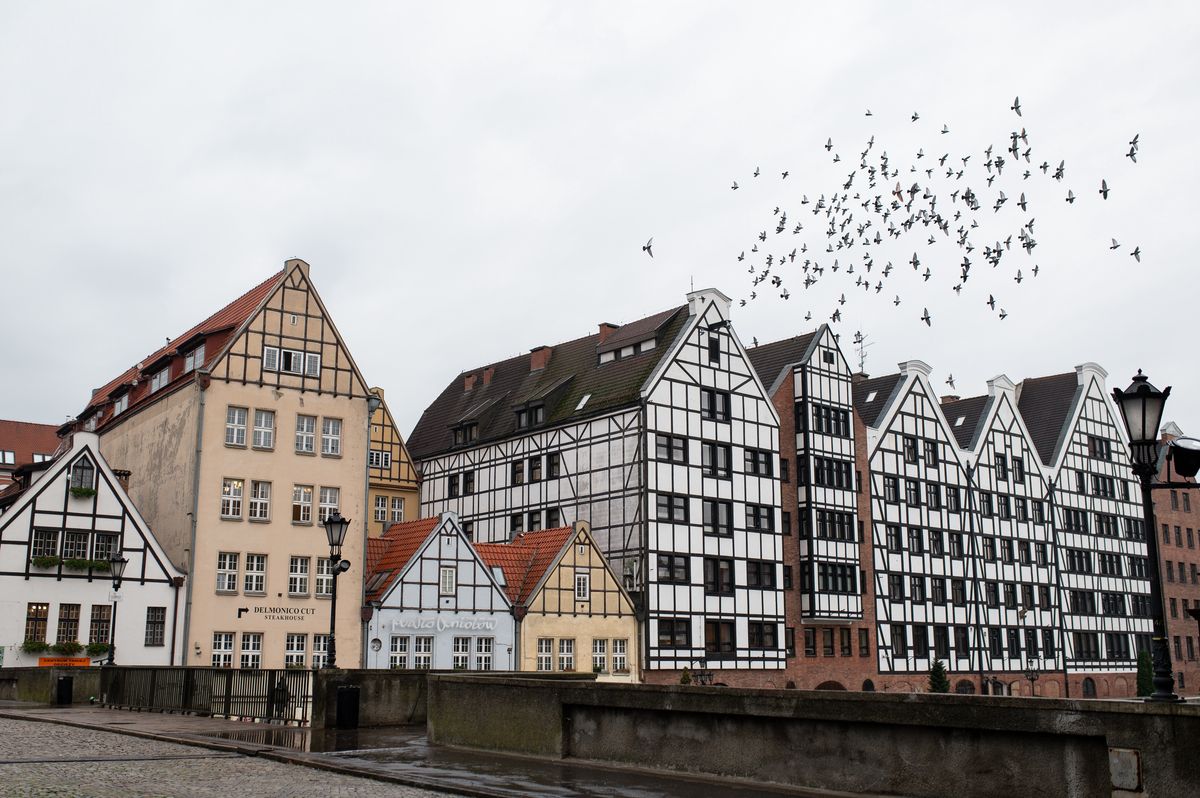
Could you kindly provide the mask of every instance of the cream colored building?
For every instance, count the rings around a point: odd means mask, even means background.
[[[369,480],[370,536],[380,537],[391,525],[416,519],[419,515],[419,476],[386,403],[384,388],[374,387],[369,390],[377,400],[371,417],[370,446],[368,457]]]
[[[188,574],[184,642],[176,664],[231,667],[309,666],[324,663],[330,619],[331,576],[328,545],[321,520],[336,510],[352,521],[342,552],[352,569],[339,580],[337,640],[338,664],[357,668],[361,654],[361,590],[367,527],[368,388],[309,277],[309,266],[301,260],[288,260],[283,269],[96,391],[76,425],[99,434],[102,453],[114,467],[131,471],[129,491],[174,563]]]

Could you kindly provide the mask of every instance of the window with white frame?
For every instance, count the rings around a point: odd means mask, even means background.
[[[494,639],[490,637],[480,637],[476,639],[476,669],[482,671],[490,671],[493,667],[493,657]]]
[[[441,567],[439,571],[439,595],[446,596],[453,596],[456,591],[456,568],[452,567]]]
[[[413,667],[419,670],[429,670],[432,666],[433,636],[419,636],[414,638],[414,644]]]
[[[321,451],[322,455],[340,456],[341,452],[341,441],[342,423],[341,419],[331,418],[322,418],[322,434]]]
[[[270,519],[271,483],[262,481],[252,481],[251,486],[251,491],[248,516],[251,520],[265,521]]]
[[[88,553],[89,533],[74,531],[66,531],[64,535],[63,548],[62,555],[64,559],[87,559]]]
[[[553,662],[554,642],[553,638],[538,638],[537,642],[536,671],[553,671]]]
[[[298,596],[308,595],[309,589],[310,557],[290,556],[288,589],[289,595]]]
[[[154,393],[160,390],[168,384],[170,380],[170,371],[169,366],[160,370],[151,377],[150,392]]]
[[[321,486],[319,496],[319,507],[320,513],[318,521],[322,521],[337,513],[340,500],[340,492],[339,488],[333,487]]]
[[[586,571],[576,571],[574,577],[574,586],[575,600],[581,602],[590,601],[590,572]]]
[[[452,651],[452,668],[455,670],[466,670],[469,668],[472,638],[468,637],[454,637]]]
[[[307,635],[303,633],[288,633],[286,636],[284,661],[285,667],[301,668],[305,666],[307,639]]]
[[[0,450],[0,464],[7,465],[11,465],[15,464],[15,450]]]
[[[225,444],[233,446],[246,446],[247,418],[248,408],[229,406],[227,410],[227,415],[225,435]]]
[[[58,530],[35,529],[32,536],[30,556],[33,557],[54,556],[58,555]]]
[[[593,639],[593,672],[606,672],[608,668],[607,643],[607,639]]]
[[[116,416],[128,409],[129,399],[129,394],[127,393],[114,400],[113,405],[113,415]]]
[[[111,639],[111,605],[106,604],[102,605],[92,604],[88,643],[109,643]]]
[[[184,370],[184,374],[199,368],[203,367],[205,360],[205,344],[201,343],[185,355]]]
[[[391,452],[387,451],[373,449],[369,451],[368,460],[368,464],[370,468],[383,469],[391,469],[391,464],[392,456]]]
[[[409,642],[410,638],[406,636],[391,636],[389,659],[389,667],[393,669],[408,669],[409,665]]]
[[[94,537],[92,555],[92,559],[99,560],[108,560],[117,551],[118,543],[118,535],[110,533],[96,533]]]
[[[312,644],[312,655],[311,666],[317,669],[324,668],[328,661],[329,634],[314,634]]]
[[[275,434],[275,412],[270,410],[255,409],[254,424],[252,443],[254,448],[265,449],[273,449]]]
[[[559,639],[559,646],[558,669],[561,671],[575,671],[575,658],[574,639],[567,638]]]
[[[243,632],[241,638],[241,648],[240,669],[257,669],[261,667],[262,642],[263,637],[262,633]]]
[[[316,416],[298,415],[297,418],[295,440],[295,452],[300,453],[310,454],[315,453]]]
[[[245,594],[265,594],[265,579],[267,555],[263,554],[246,554],[243,585]]]
[[[320,375],[320,355],[315,353],[307,353],[299,350],[283,349],[276,347],[264,346],[263,369],[267,371],[276,371],[284,373],[315,377]]]
[[[404,521],[404,498],[400,497],[393,497],[391,500],[391,521],[394,523],[399,523]]]
[[[236,593],[237,591],[239,553],[225,552],[218,552],[216,591],[222,593]]]
[[[211,661],[212,667],[219,668],[232,668],[232,663],[234,640],[234,632],[214,632],[213,637]]]
[[[222,486],[221,511],[221,517],[227,519],[240,519],[242,515],[242,505],[244,489],[244,483],[242,479],[224,478]]]
[[[313,486],[295,485],[293,492],[293,514],[292,521],[295,523],[312,523],[312,515]]]
[[[333,574],[333,560],[326,557],[319,557],[317,563],[315,585],[315,595],[319,597],[328,597],[332,596],[334,575]]]
[[[627,655],[628,639],[612,639],[612,669],[614,673],[622,673],[628,671]]]
[[[374,520],[377,522],[386,522],[388,517],[388,496],[377,495],[374,499]]]

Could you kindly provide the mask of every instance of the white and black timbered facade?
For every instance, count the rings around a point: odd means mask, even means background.
[[[180,642],[183,575],[174,568],[112,469],[100,454],[97,435],[81,432],[75,433],[71,447],[53,460],[17,469],[17,482],[0,501],[0,666],[38,666],[40,657],[107,657],[109,644],[115,644],[115,661],[124,665],[169,665]],[[116,554],[128,560],[119,591],[113,591],[109,561]]]
[[[622,326],[600,325],[599,334],[549,347],[460,376],[427,410],[409,438],[409,449],[422,469],[422,515],[458,512],[468,535],[479,541],[505,541],[524,531],[584,520],[624,585],[642,603],[645,663],[648,670],[690,667],[705,659],[710,668],[782,668],[784,659],[778,439],[778,417],[729,324],[729,300],[714,289],[690,293],[687,305]]]

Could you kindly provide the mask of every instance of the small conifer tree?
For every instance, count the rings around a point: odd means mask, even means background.
[[[935,659],[929,674],[929,692],[934,693],[949,693],[951,687],[947,672],[944,663],[939,659]]]
[[[680,679],[680,685],[689,685],[693,682],[690,670],[686,666],[682,672]]]

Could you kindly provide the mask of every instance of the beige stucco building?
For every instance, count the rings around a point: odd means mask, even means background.
[[[341,666],[358,666],[361,648],[359,615],[367,527],[368,388],[309,277],[309,266],[301,260],[289,260],[285,268],[99,389],[74,424],[99,434],[102,453],[114,467],[131,471],[129,492],[157,533],[167,555],[188,574],[184,643],[176,664],[231,667],[309,666],[325,662],[333,581],[322,519],[336,510],[352,521],[342,552],[352,569],[339,583],[337,646]]]

